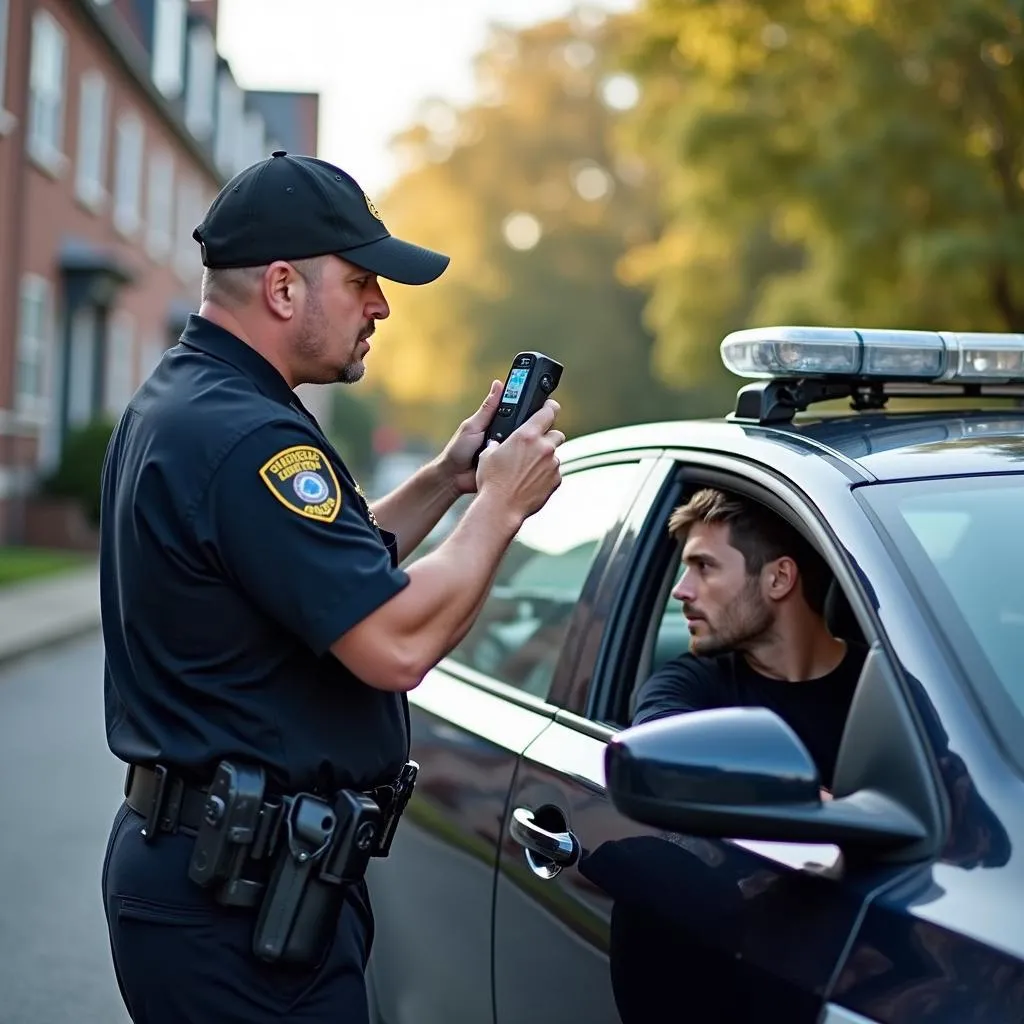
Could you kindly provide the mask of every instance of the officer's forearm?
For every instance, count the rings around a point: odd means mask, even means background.
[[[493,580],[497,565],[521,525],[522,516],[510,508],[506,496],[479,493],[450,536],[440,545],[408,568],[409,583],[406,587],[332,645],[335,655],[364,682],[379,689],[410,690],[459,642],[475,618]]]
[[[417,547],[451,507],[459,495],[449,478],[442,474],[432,462],[419,470],[390,493],[374,502],[372,507],[375,518],[381,527],[397,536],[399,557],[401,560]]]

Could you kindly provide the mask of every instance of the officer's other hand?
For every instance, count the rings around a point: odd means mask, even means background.
[[[554,400],[549,398],[542,407],[500,444],[492,441],[481,454],[477,471],[477,488],[480,492],[497,493],[508,506],[525,518],[540,509],[562,482],[557,449],[566,436],[553,426],[561,406]]]
[[[496,412],[503,386],[501,380],[494,380],[487,395],[477,410],[462,422],[438,458],[438,464],[442,472],[450,481],[459,494],[474,493],[477,489],[477,477],[473,459],[483,443],[484,435]]]

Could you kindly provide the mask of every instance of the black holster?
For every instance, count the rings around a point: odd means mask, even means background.
[[[275,799],[266,795],[263,769],[225,761],[220,763],[207,794],[189,866],[189,878],[213,892],[216,901],[226,906],[260,907],[253,934],[253,952],[265,961],[310,965],[318,962],[336,927],[348,886],[363,879],[370,856],[387,857],[397,826],[415,783],[418,765],[410,760],[394,781],[368,794],[342,789],[331,802],[307,792]]]
[[[284,817],[285,834],[276,855],[276,863],[259,912],[253,936],[253,952],[265,961],[310,965],[318,962],[333,934],[349,884],[361,880],[380,833],[381,811],[374,799],[351,790],[341,790],[333,805],[305,792],[288,799]]]

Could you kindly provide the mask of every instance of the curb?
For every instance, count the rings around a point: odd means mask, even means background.
[[[101,623],[98,573],[95,565],[56,576],[50,576],[0,589],[0,667],[26,656],[86,635],[99,629]]]
[[[100,616],[98,608],[92,617],[84,616],[76,620],[50,625],[31,634],[0,646],[0,669],[6,668],[13,663],[49,648],[56,648],[97,631],[100,625]]]

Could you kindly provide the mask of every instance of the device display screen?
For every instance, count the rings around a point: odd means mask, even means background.
[[[504,393],[501,400],[504,403],[514,404],[518,402],[529,373],[529,369],[517,369],[511,371]]]

